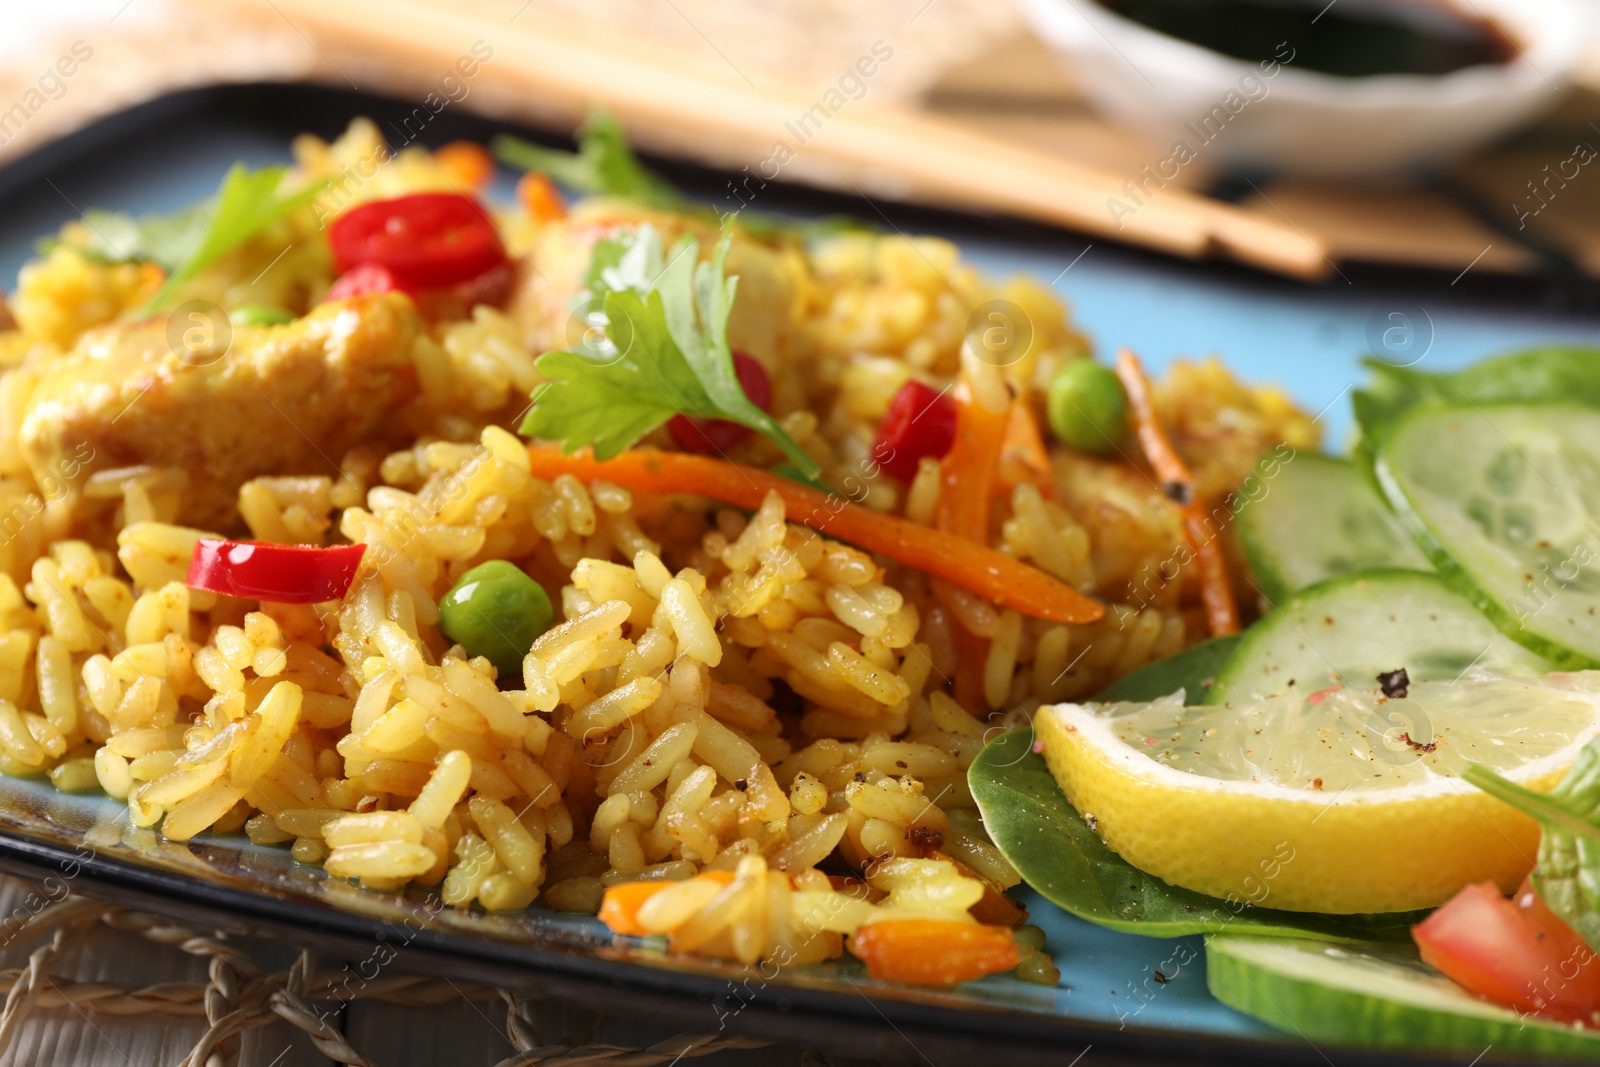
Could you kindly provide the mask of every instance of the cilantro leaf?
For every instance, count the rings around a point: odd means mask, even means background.
[[[589,290],[579,296],[580,307],[589,307],[590,321],[603,327],[606,343],[594,352],[551,351],[541,356],[535,365],[549,380],[533,393],[533,404],[520,429],[525,436],[559,441],[567,452],[590,444],[601,459],[613,456],[677,415],[730,420],[769,436],[807,480],[819,477],[820,469],[777,421],[750,401],[737,378],[726,328],[738,281],[724,274],[732,234],[725,230],[709,262],[699,262],[697,241],[687,235],[664,257],[658,233],[646,223],[635,231],[598,242],[587,277]],[[592,311],[596,300],[603,306],[600,315]]]
[[[227,173],[208,213],[204,230],[196,222],[156,233],[167,238],[164,253],[175,260],[165,283],[145,306],[144,311],[153,311],[165,302],[184,284],[216,260],[234,249],[315,196],[324,183],[313,183],[287,196],[279,195],[279,189],[289,168],[277,166],[251,171],[242,164],[235,164]]]
[[[596,109],[591,112],[579,132],[577,152],[569,152],[540,146],[510,135],[498,135],[489,142],[492,153],[507,165],[543,173],[559,183],[579,192],[630,198],[657,208],[678,209],[685,205],[685,199],[666,179],[644,166],[628,144],[621,125],[606,112]]]

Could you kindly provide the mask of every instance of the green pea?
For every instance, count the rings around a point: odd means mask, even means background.
[[[294,321],[297,316],[284,308],[266,305],[246,305],[234,309],[229,314],[230,321],[237,325],[250,325],[269,326],[282,324]]]
[[[1088,358],[1071,362],[1060,371],[1050,385],[1048,400],[1048,418],[1055,436],[1065,444],[1085,452],[1097,454],[1112,452],[1126,435],[1128,427],[1127,400],[1122,384],[1112,370]]]
[[[463,646],[470,656],[484,656],[497,667],[500,677],[520,677],[522,662],[535,640],[552,626],[555,614],[545,590],[515,565],[500,559],[481,564],[466,573],[440,602],[440,630],[448,639]]]

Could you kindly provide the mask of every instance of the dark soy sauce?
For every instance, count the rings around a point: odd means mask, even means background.
[[[1507,63],[1517,56],[1518,47],[1496,23],[1449,6],[1446,0],[1334,0],[1189,0],[1100,0],[1102,5],[1143,26],[1246,61],[1281,60],[1280,43],[1287,42],[1294,50],[1292,66],[1350,78],[1390,74],[1443,75],[1472,66]]]

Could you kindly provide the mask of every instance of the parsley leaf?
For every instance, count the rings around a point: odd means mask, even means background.
[[[686,206],[685,198],[664,178],[643,165],[628,144],[621,125],[605,111],[592,110],[578,135],[579,149],[574,153],[540,146],[509,135],[498,135],[490,141],[490,149],[497,158],[511,166],[543,173],[559,183],[579,192],[630,198],[653,207],[675,210]]]
[[[737,379],[726,328],[738,283],[724,274],[732,234],[725,229],[709,262],[699,262],[696,239],[687,235],[664,257],[658,233],[646,223],[636,231],[597,243],[581,305],[601,303],[603,311],[589,319],[604,330],[605,342],[592,353],[553,350],[540,357],[536,366],[549,380],[533,392],[533,404],[520,429],[525,436],[559,441],[567,452],[592,444],[598,458],[610,458],[677,415],[731,420],[764,434],[776,443],[806,479],[817,478],[821,470],[776,420],[751,402]]]

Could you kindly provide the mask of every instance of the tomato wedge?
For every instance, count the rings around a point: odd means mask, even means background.
[[[1466,887],[1412,931],[1424,960],[1474,994],[1548,1021],[1600,1025],[1600,964],[1593,949],[1541,901],[1526,880],[1513,898],[1507,900],[1491,882]]]
[[[186,583],[189,587],[240,598],[282,603],[307,604],[343,599],[352,582],[367,545],[362,544],[328,547],[200,538],[193,549]]]
[[[338,270],[343,273],[364,264],[376,264],[389,270],[403,286],[418,288],[446,286],[474,277],[504,261],[507,255],[491,220],[476,199],[455,193],[423,193],[362,204],[339,216],[329,228],[329,238]]]

